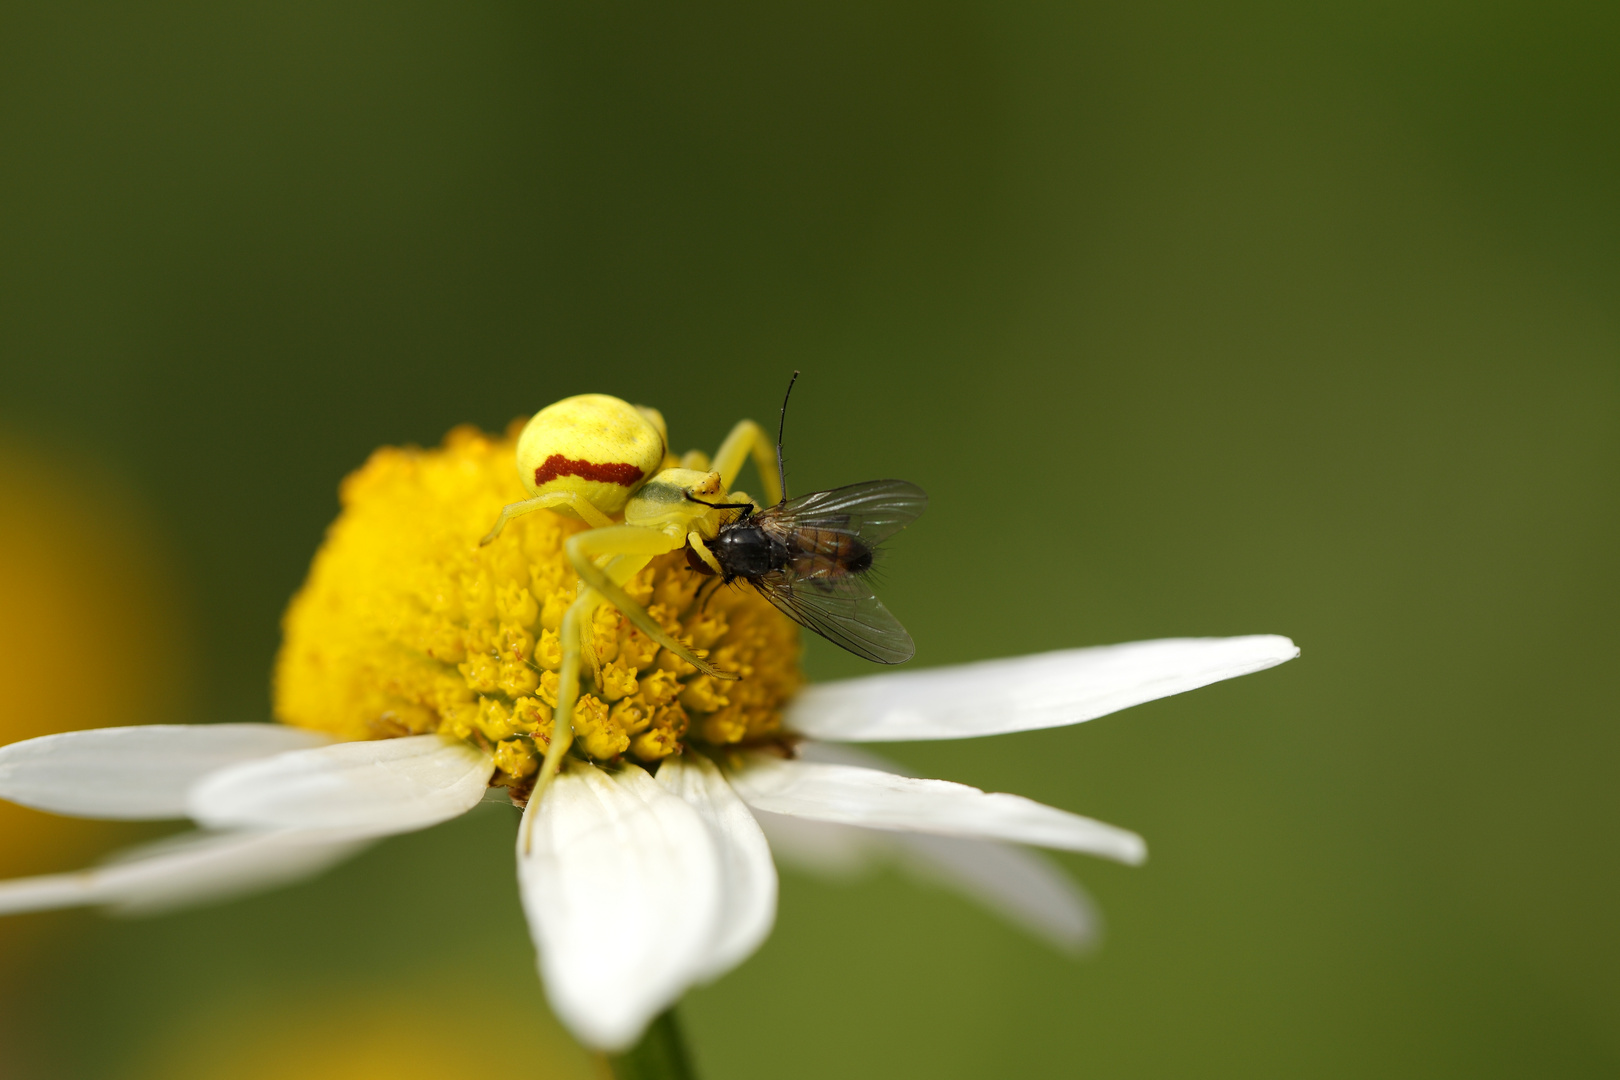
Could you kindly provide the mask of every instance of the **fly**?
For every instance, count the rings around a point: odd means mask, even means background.
[[[781,442],[787,401],[784,397],[776,457],[784,497],[776,505],[762,509],[751,503],[702,503],[713,508],[747,510],[742,516],[721,525],[712,541],[689,538],[687,563],[699,573],[719,576],[724,584],[743,579],[789,618],[860,657],[877,663],[896,664],[910,660],[916,651],[912,638],[872,591],[868,577],[882,542],[918,517],[926,507],[928,497],[917,485],[901,480],[874,480],[787,499]]]

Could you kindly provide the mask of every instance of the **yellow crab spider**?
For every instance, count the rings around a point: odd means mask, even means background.
[[[592,614],[602,603],[611,603],[651,640],[710,676],[735,680],[738,675],[715,668],[686,645],[670,637],[621,587],[657,556],[689,546],[711,569],[720,570],[705,542],[717,534],[723,509],[707,503],[753,501],[729,488],[750,455],[759,469],[769,505],[781,499],[779,467],[775,445],[759,424],[747,419],[736,424],[711,460],[697,450],[686,453],[676,467],[659,469],[667,454],[666,428],[659,412],[596,393],[567,398],[538,412],[520,434],[516,454],[518,470],[532,498],[506,506],[481,544],[493,542],[510,519],[544,508],[583,519],[594,528],[568,538],[566,554],[581,580],[581,590],[563,616],[559,637],[562,654],[552,736],[535,789],[536,796],[554,778],[573,739],[572,716],[579,694],[578,680]]]

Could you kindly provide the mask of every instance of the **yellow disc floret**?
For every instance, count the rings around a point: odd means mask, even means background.
[[[341,485],[342,508],[284,620],[284,641],[274,674],[277,719],[349,740],[438,732],[474,742],[495,755],[498,783],[522,789],[531,782],[549,742],[562,658],[558,629],[579,585],[563,546],[584,524],[548,511],[515,519],[497,544],[478,546],[491,515],[523,492],[512,468],[514,442],[458,427],[437,450],[383,448]],[[799,686],[797,629],[751,589],[698,590],[704,581],[678,551],[656,558],[623,587],[667,634],[743,677],[719,682],[659,646],[608,605],[595,610],[588,629],[594,661],[582,670],[574,719],[574,751],[602,761],[622,756],[650,763],[677,752],[688,742],[728,744],[772,738],[782,705]]]

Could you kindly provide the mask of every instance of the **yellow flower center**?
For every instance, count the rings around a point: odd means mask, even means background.
[[[477,543],[503,505],[526,497],[513,465],[515,433],[498,440],[470,428],[456,428],[436,450],[381,448],[341,485],[342,509],[284,618],[284,642],[274,671],[277,719],[347,739],[372,739],[439,732],[470,741],[492,752],[498,767],[493,784],[526,789],[549,743],[561,661],[558,627],[579,586],[562,544],[585,524],[545,511],[517,519],[487,548]],[[720,667],[741,673],[740,681],[718,682],[658,646],[609,606],[599,608],[592,623],[574,722],[576,751],[602,761],[627,756],[650,764],[692,742],[725,745],[769,738],[779,728],[781,707],[800,685],[798,629],[751,589],[715,588],[676,552],[656,559],[624,588],[672,636],[702,651]]]

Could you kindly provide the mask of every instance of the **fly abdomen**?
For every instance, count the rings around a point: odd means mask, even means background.
[[[801,576],[826,576],[863,573],[871,567],[873,560],[872,549],[851,533],[825,529],[803,528],[790,533],[786,538],[790,548],[789,560]]]

